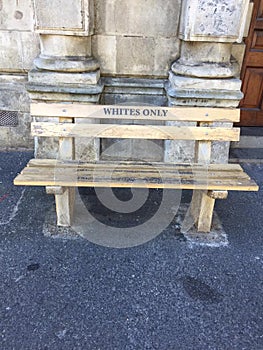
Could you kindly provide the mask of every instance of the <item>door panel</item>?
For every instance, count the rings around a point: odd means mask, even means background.
[[[255,30],[254,37],[252,43],[251,49],[259,50],[263,50],[263,30],[257,30],[256,32]]]
[[[243,85],[246,90],[253,92],[254,93],[247,94],[244,96],[243,103],[246,107],[247,108],[260,109],[262,104],[263,79],[263,68],[247,68],[246,73],[244,79]]]
[[[240,104],[241,114],[241,121],[238,126],[263,126],[263,0],[254,0],[254,7],[249,34],[246,40],[246,49],[244,61],[241,74],[241,77],[243,81],[242,88],[244,95],[244,97]]]

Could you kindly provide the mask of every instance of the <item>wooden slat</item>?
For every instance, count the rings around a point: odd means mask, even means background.
[[[189,182],[167,183],[145,182],[133,182],[132,180],[120,181],[92,181],[81,179],[77,181],[70,179],[63,178],[61,180],[57,178],[43,179],[41,176],[37,177],[27,177],[23,175],[19,175],[14,182],[15,185],[44,186],[59,186],[82,187],[113,187],[128,188],[132,187],[139,188],[156,188],[179,189],[213,190],[224,190],[253,191],[257,191],[258,188],[253,181],[242,181],[244,182],[230,180],[228,181],[207,182],[203,183],[195,182],[187,181]]]
[[[130,120],[153,120],[176,121],[199,121],[230,122],[238,122],[240,113],[238,109],[222,108],[172,107],[137,106],[111,105],[95,105],[79,104],[75,103],[71,104],[64,103],[31,103],[31,114],[35,116],[52,117],[67,117],[90,118],[94,119],[99,118],[104,118]]]
[[[235,176],[230,172],[222,174],[219,170],[210,174],[205,168],[203,172],[182,174],[174,173],[161,173],[160,177],[158,173],[149,171],[149,174],[142,172],[134,172],[126,170],[111,174],[104,171],[98,172],[96,167],[95,177],[91,169],[68,168],[65,172],[63,168],[48,168],[26,167],[20,175],[13,181],[17,185],[60,186],[85,187],[122,187],[155,188],[193,189],[204,190],[257,190],[258,186],[243,172],[236,172]]]
[[[71,167],[91,167],[98,166],[104,169],[111,168],[115,166],[128,167],[126,168],[139,169],[148,168],[149,164],[144,162],[138,161],[139,162],[131,161],[105,161],[85,162],[76,160],[72,161],[51,159],[31,159],[27,165],[27,166],[32,167],[53,167],[53,166],[66,168]],[[173,169],[176,171],[182,169],[188,170],[189,169],[203,169],[204,165],[199,164],[195,163],[180,163],[158,162],[150,162],[150,164],[164,170],[169,169]],[[238,164],[209,164],[206,168],[210,170],[231,171],[243,171],[242,167]]]
[[[239,141],[239,128],[207,127],[191,127],[169,126],[156,126],[134,125],[96,124],[76,124],[37,122],[32,122],[31,127],[33,136],[56,137],[74,137],[119,138],[150,139],[175,140],[206,140],[210,141],[214,140],[223,141]]]
[[[247,174],[240,170],[234,170],[230,167],[229,169],[226,168],[222,170],[218,167],[197,167],[199,166],[191,167],[184,167],[172,166],[168,167],[156,166],[127,166],[123,165],[117,166],[106,166],[99,164],[87,164],[87,166],[83,165],[72,165],[67,167],[66,165],[50,166],[30,166],[26,167],[23,171],[33,172],[37,172],[37,171],[45,173],[46,171],[55,170],[61,172],[67,170],[71,171],[71,169],[81,171],[87,171],[108,172],[112,171],[119,172],[125,171],[133,173],[136,172],[148,172],[171,173],[207,173],[219,173],[223,176],[227,176],[227,174],[232,174],[233,177],[236,174]]]
[[[130,171],[119,169],[120,170],[109,171],[106,173],[113,174],[109,177],[119,178],[126,177],[147,178],[162,178],[165,182],[165,179],[193,179],[197,178],[204,181],[212,179],[218,180],[225,179],[231,179],[235,180],[240,179],[240,180],[249,179],[248,175],[243,172],[238,172],[234,173],[230,172],[222,172],[218,171],[214,172],[208,171],[181,171],[177,172],[171,171],[163,172],[159,172],[159,170],[142,170]],[[35,168],[28,167],[21,173],[24,175],[36,176],[41,175],[42,177],[47,176],[52,177],[61,176],[61,174],[65,173],[65,169],[61,168]],[[67,171],[67,176],[72,177],[77,176],[81,176],[90,177],[92,176],[97,177],[106,178],[104,169],[100,169],[96,168],[92,169],[78,168],[69,168]]]
[[[53,172],[61,173],[66,171],[71,172],[83,172],[90,173],[95,172],[98,174],[102,174],[114,172],[116,174],[128,173],[133,174],[138,172],[147,176],[156,176],[156,174],[160,174],[163,176],[177,176],[184,175],[182,176],[204,174],[204,176],[210,176],[248,178],[248,175],[239,167],[235,167],[223,165],[221,169],[219,164],[214,164],[208,167],[195,164],[194,166],[189,166],[189,167],[181,165],[180,166],[174,165],[167,166],[159,165],[135,165],[137,166],[122,164],[109,165],[101,163],[87,163],[86,165],[74,163],[59,164],[59,162],[49,166],[45,162],[45,166],[27,166],[21,173],[39,173],[43,174]]]

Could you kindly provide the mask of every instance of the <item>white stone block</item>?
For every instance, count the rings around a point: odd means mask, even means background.
[[[117,44],[117,40],[116,36],[114,36],[96,35],[92,37],[92,49],[94,57],[99,61],[100,65],[101,73],[104,74],[115,74],[116,72],[116,56]]]
[[[82,37],[80,36],[56,35],[49,35],[41,34],[41,55],[53,57],[67,57],[69,61],[69,57],[84,57],[91,56],[91,37],[89,36]]]
[[[77,35],[91,35],[93,32],[93,16],[93,0],[33,0],[36,17],[36,30],[41,33],[50,34]]]
[[[0,0],[0,16],[1,30],[21,30],[19,31],[33,30],[33,13],[32,0],[9,1],[11,0]]]
[[[28,70],[32,67],[33,59],[38,55],[39,51],[39,39],[37,34],[29,32],[22,32],[14,31],[10,32],[6,31],[0,31],[0,71],[7,72],[17,72],[21,71],[24,72]]]
[[[163,1],[149,0],[145,1],[139,0],[98,0],[95,2],[96,10],[96,33],[100,34],[117,35],[155,36],[171,37],[177,35],[177,31],[180,13],[181,0],[169,0]]]
[[[101,70],[102,74],[138,75],[159,76],[166,76],[172,61],[179,57],[180,44],[179,40],[173,37],[171,38],[156,37],[158,38],[148,37],[119,36],[99,35],[95,35],[92,40],[92,44],[93,54],[100,63]]]
[[[154,65],[153,70],[154,74],[166,76],[170,68],[172,62],[176,60],[179,56],[180,52],[180,40],[174,37],[169,38],[159,37],[155,39]]]
[[[184,0],[182,3],[182,10],[179,35],[182,40],[189,41],[203,41],[226,42],[241,42],[244,35],[246,24],[246,20],[249,9],[249,0]]]
[[[155,42],[154,38],[138,37],[132,37],[134,36],[127,37],[123,37],[119,36],[117,39],[117,46],[116,69],[116,73],[120,74],[133,75],[154,75],[153,71],[155,60],[154,54],[155,50]]]

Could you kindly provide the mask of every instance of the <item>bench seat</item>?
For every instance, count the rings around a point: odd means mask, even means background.
[[[72,160],[68,161],[49,159],[32,159],[24,170],[18,175],[14,181],[15,185],[19,185],[83,187],[111,187],[158,188],[200,190],[211,190],[226,191],[230,190],[247,191],[257,191],[258,187],[254,181],[245,173],[240,165],[236,164],[211,164],[207,165],[195,164],[180,164],[157,162],[159,163],[152,163],[125,161],[120,162],[108,161],[89,162],[87,163]]]

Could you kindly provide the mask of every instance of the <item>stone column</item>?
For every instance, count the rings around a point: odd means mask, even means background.
[[[91,38],[93,34],[93,0],[34,0],[35,22],[35,31],[40,34],[41,53],[34,61],[35,67],[29,73],[28,79],[29,79],[28,89],[33,99],[49,100],[98,102],[102,87],[99,82],[100,76],[99,63],[92,57]]]
[[[232,49],[233,43],[241,43],[243,38],[246,23],[246,19],[249,8],[249,0],[184,0],[182,4],[181,17],[179,31],[179,37],[181,40],[181,53],[180,58],[173,63],[169,75],[169,80],[166,88],[169,105],[180,105],[230,107],[237,107],[242,96],[241,90],[241,82],[239,78],[240,69],[239,65],[232,55]],[[180,160],[193,160],[194,155],[193,144],[167,142],[166,147],[166,160],[170,160],[174,157],[183,152],[183,156]],[[213,146],[214,151],[213,162],[227,162],[228,156],[229,144],[215,143]]]
[[[98,103],[104,86],[100,82],[100,67],[98,62],[92,55],[92,50],[91,39],[93,34],[94,20],[94,5],[93,0],[34,0],[35,24],[35,31],[39,34],[41,51],[38,57],[34,61],[34,68],[28,73],[28,83],[27,88],[30,94],[31,99],[39,101],[69,102]],[[45,140],[42,138],[35,140],[35,157],[45,157],[47,156],[56,157],[57,153],[57,143]],[[77,146],[78,154],[83,153],[83,145],[86,140],[82,140]],[[87,152],[92,158],[97,157],[97,152],[93,148]]]

